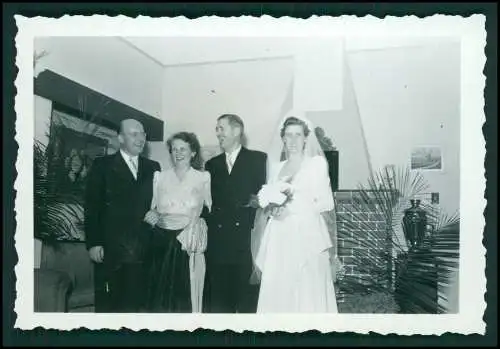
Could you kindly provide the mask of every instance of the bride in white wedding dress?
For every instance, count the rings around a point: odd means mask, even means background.
[[[333,246],[322,212],[333,210],[334,204],[328,173],[328,165],[315,134],[312,124],[303,117],[292,116],[285,118],[268,155],[270,163],[268,177],[269,184],[288,179],[293,189],[293,199],[282,208],[273,210],[269,219],[262,213],[257,219],[252,243],[256,270],[261,282],[257,313],[337,313],[337,306],[328,250]]]

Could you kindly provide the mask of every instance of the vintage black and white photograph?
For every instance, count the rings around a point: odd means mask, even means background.
[[[40,22],[35,18],[17,18],[20,30],[18,43],[19,93],[16,102],[21,153],[29,156],[17,183],[28,219],[18,225],[16,248],[19,254],[17,310],[21,326],[195,330],[199,327],[217,329],[342,331],[416,334],[477,333],[484,331],[484,254],[481,242],[484,182],[482,137],[483,105],[476,104],[484,86],[484,18],[476,17],[366,19],[353,17],[333,21],[251,18],[228,22],[223,19],[120,19],[76,16]],[[34,117],[30,126],[19,120],[21,113]],[[22,179],[34,184],[22,189]],[[21,97],[29,103],[21,108]]]

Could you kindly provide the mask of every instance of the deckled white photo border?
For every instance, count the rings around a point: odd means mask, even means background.
[[[241,332],[246,330],[262,332],[271,331],[304,332],[308,330],[367,333],[371,331],[382,334],[429,334],[440,335],[447,332],[465,334],[484,334],[486,325],[482,320],[486,306],[484,299],[486,288],[485,265],[485,249],[482,244],[484,224],[483,210],[486,204],[484,197],[485,184],[484,171],[485,143],[482,133],[482,126],[485,121],[483,92],[485,85],[484,67],[486,60],[484,49],[486,44],[485,15],[474,15],[469,17],[436,15],[420,19],[415,16],[377,18],[372,16],[312,17],[306,20],[287,17],[277,19],[269,16],[220,18],[213,16],[191,20],[184,17],[168,18],[152,18],[140,16],[135,19],[122,16],[114,17],[100,16],[64,16],[58,19],[39,17],[31,18],[15,15],[18,32],[15,41],[17,50],[16,63],[19,70],[15,83],[17,94],[15,99],[16,125],[15,139],[20,146],[16,166],[18,176],[14,186],[17,193],[15,204],[17,228],[15,235],[15,246],[20,259],[15,268],[17,280],[16,286],[17,296],[14,309],[17,314],[15,327],[22,329],[42,328],[68,330],[79,328],[97,329],[168,330],[193,330],[200,328]],[[461,187],[460,200],[461,223],[460,292],[459,313],[450,315],[339,314],[331,315],[290,315],[134,314],[42,313],[33,313],[33,260],[34,256],[33,221],[33,190],[32,165],[34,129],[33,58],[34,37],[39,36],[304,36],[311,35],[326,36],[365,37],[446,36],[461,37]]]

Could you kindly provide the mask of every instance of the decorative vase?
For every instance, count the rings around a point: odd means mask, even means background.
[[[427,215],[425,210],[420,207],[420,200],[414,200],[410,200],[411,207],[405,210],[405,213],[403,219],[403,229],[406,240],[410,242],[410,247],[414,247],[422,242],[424,238],[427,224]]]

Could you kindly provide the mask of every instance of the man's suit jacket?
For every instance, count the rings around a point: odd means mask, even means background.
[[[87,249],[99,245],[104,247],[104,265],[108,268],[114,269],[123,263],[138,262],[143,260],[144,239],[145,235],[143,218],[151,206],[153,183],[153,175],[155,171],[160,171],[160,165],[156,162],[139,156],[137,181],[119,151],[115,154],[97,158],[93,162],[86,186],[85,209],[85,228]]]
[[[251,263],[250,238],[256,212],[255,208],[245,207],[249,202],[252,195],[258,192],[266,180],[266,154],[258,151],[253,151],[242,147],[234,163],[231,173],[228,172],[225,152],[211,159],[206,163],[205,168],[211,175],[212,210],[208,220],[209,229],[206,255],[208,263],[217,263],[232,264]]]

